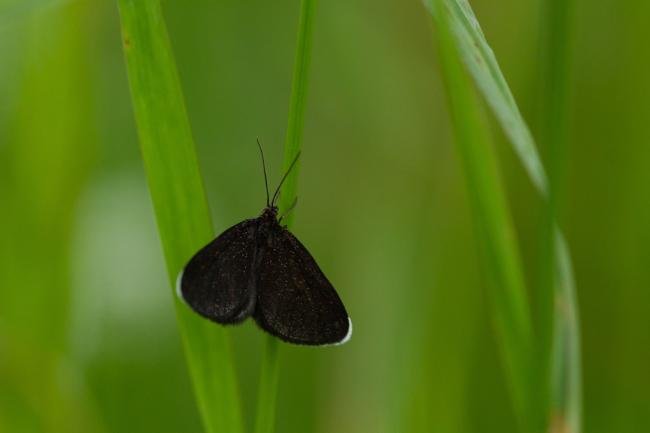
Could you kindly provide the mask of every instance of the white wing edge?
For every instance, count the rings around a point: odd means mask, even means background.
[[[179,273],[176,280],[175,291],[177,296],[184,304],[188,305],[182,294],[181,287],[182,278],[184,273],[184,267]]]
[[[342,345],[348,342],[351,338],[353,330],[352,320],[348,317],[349,327],[348,331],[344,338],[338,342],[331,344],[334,346]]]

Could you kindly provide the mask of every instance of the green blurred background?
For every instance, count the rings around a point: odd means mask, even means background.
[[[344,300],[356,327],[352,342],[339,348],[315,349],[282,345],[277,432],[505,432],[517,430],[488,313],[462,173],[453,143],[433,45],[430,18],[417,0],[320,1],[317,13],[295,232],[308,246]],[[121,47],[117,7],[112,1],[1,0],[0,5],[0,432],[199,432],[201,427],[181,348],[155,223],[139,153]],[[576,0],[573,22],[571,142],[561,221],[572,250],[582,322],[585,432],[650,432],[650,35],[650,3],[640,1]],[[299,2],[227,1],[163,2],[217,232],[260,211],[264,204],[263,178],[254,138],[260,136],[265,146],[273,186],[279,179],[295,45]],[[539,72],[539,1],[474,0],[472,4],[533,132],[537,127],[539,96],[544,81]],[[529,280],[534,278],[542,203],[495,125],[494,132]],[[263,337],[251,322],[231,329],[246,425],[252,427]]]

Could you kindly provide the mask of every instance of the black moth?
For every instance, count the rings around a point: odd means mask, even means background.
[[[298,157],[293,162],[281,181],[270,203],[263,153],[262,152],[267,199],[267,206],[259,217],[241,222],[228,229],[194,255],[179,275],[177,290],[182,299],[198,314],[219,324],[237,324],[251,316],[263,330],[289,343],[308,345],[342,344],[350,338],[352,330],[351,322],[340,298],[311,255],[298,239],[283,226],[277,216],[278,208],[274,205],[280,188]]]

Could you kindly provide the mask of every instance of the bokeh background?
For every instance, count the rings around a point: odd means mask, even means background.
[[[356,326],[352,342],[339,348],[314,349],[282,345],[277,432],[516,432],[516,428],[488,312],[464,181],[453,143],[432,38],[430,18],[417,0],[320,1],[317,13],[295,232],[308,246],[344,300]],[[182,353],[152,209],[140,159],[120,41],[117,7],[111,0],[5,0],[0,3],[0,432],[199,432],[201,427]],[[650,432],[650,43],[650,3],[641,1],[575,0],[569,162],[561,218],[574,261],[582,326],[585,433]],[[262,137],[274,186],[279,179],[298,17],[298,1],[167,1],[163,3],[217,232],[260,211],[264,204],[263,178],[254,138]],[[539,95],[543,80],[538,71],[540,4],[532,0],[475,0],[471,2],[533,132],[537,129]],[[529,281],[535,280],[541,203],[496,125],[493,131]],[[263,339],[253,323],[231,329],[246,423],[251,428]]]

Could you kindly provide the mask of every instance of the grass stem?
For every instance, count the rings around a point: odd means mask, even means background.
[[[258,403],[255,429],[255,433],[270,433],[274,431],[275,421],[275,412],[279,374],[279,341],[275,338],[271,336],[266,336],[262,365],[260,384],[258,394]]]
[[[519,418],[525,421],[529,431],[543,431],[549,423],[549,401],[552,394],[554,402],[554,429],[559,413],[562,427],[573,433],[580,432],[581,380],[579,320],[570,255],[565,241],[556,221],[559,186],[561,182],[565,155],[566,120],[568,49],[565,45],[568,32],[568,6],[560,1],[552,2],[548,10],[550,39],[551,58],[547,72],[552,92],[546,99],[546,137],[550,142],[550,165],[554,172],[551,181],[547,178],[532,135],[522,116],[494,55],[469,4],[463,0],[424,0],[438,28],[443,73],[450,98],[450,105],[460,146],[472,148],[462,141],[472,142],[471,130],[476,122],[471,117],[471,108],[466,112],[458,109],[459,101],[467,101],[471,105],[473,96],[467,89],[457,59],[461,60],[504,131],[533,184],[546,203],[540,276],[541,284],[535,299],[538,310],[537,337],[534,332],[528,335],[536,338],[524,346],[513,349],[513,354],[504,353],[506,366],[512,369],[514,353],[522,361],[526,358],[517,351],[534,349],[534,358],[542,357],[542,361],[529,361],[526,366],[529,389],[514,395],[515,405],[522,396],[525,401],[519,401]],[[486,189],[472,178],[472,169],[466,161],[469,189]],[[488,215],[481,211],[478,216],[488,222]],[[496,317],[505,313],[499,308],[495,311]],[[520,373],[512,372],[516,376],[524,377]]]
[[[159,0],[118,0],[125,57],[141,150],[173,294],[177,276],[189,258],[213,237],[211,221],[180,84]],[[177,317],[197,400],[205,429],[209,433],[239,433],[243,431],[238,391],[227,330],[199,317],[174,296]]]
[[[497,164],[489,138],[489,133],[470,82],[463,69],[447,22],[444,18],[437,21],[439,56],[458,148],[464,167],[478,234],[481,243],[484,268],[487,278],[493,316],[498,334],[515,407],[523,431],[535,431],[531,426],[534,422],[534,408],[530,397],[532,350],[532,332],[522,268],[516,244],[513,225],[507,209],[505,194],[499,180]]]
[[[301,0],[296,51],[292,84],[292,89],[288,117],[288,123],[284,150],[283,175],[288,170],[301,149],[304,120],[313,34],[313,22],[316,6],[316,0]],[[279,344],[274,337],[266,336],[265,350],[261,370],[256,424],[255,433],[270,433],[274,432],[275,410],[279,371]],[[290,208],[297,194],[297,182],[301,164],[299,159],[287,177],[283,185],[279,202],[279,211],[282,215]],[[292,226],[295,209],[286,215],[283,220],[287,227]]]
[[[538,310],[539,374],[541,381],[539,388],[544,396],[553,429],[561,428],[572,433],[581,431],[580,420],[581,405],[574,395],[579,391],[567,387],[567,378],[578,379],[569,371],[578,364],[566,358],[573,351],[570,346],[577,337],[573,325],[577,323],[577,314],[568,319],[561,310],[556,314],[556,305],[575,305],[574,290],[562,292],[562,287],[572,287],[572,281],[560,282],[558,271],[563,265],[557,258],[562,253],[563,243],[557,224],[559,207],[562,200],[565,180],[569,127],[569,110],[570,63],[572,42],[571,31],[571,16],[573,4],[572,0],[550,0],[542,3],[541,24],[542,39],[541,116],[540,140],[546,149],[546,163],[549,179],[549,192],[541,226],[540,261],[538,285],[536,289]],[[566,319],[576,322],[567,327]],[[574,358],[580,355],[573,353]]]

